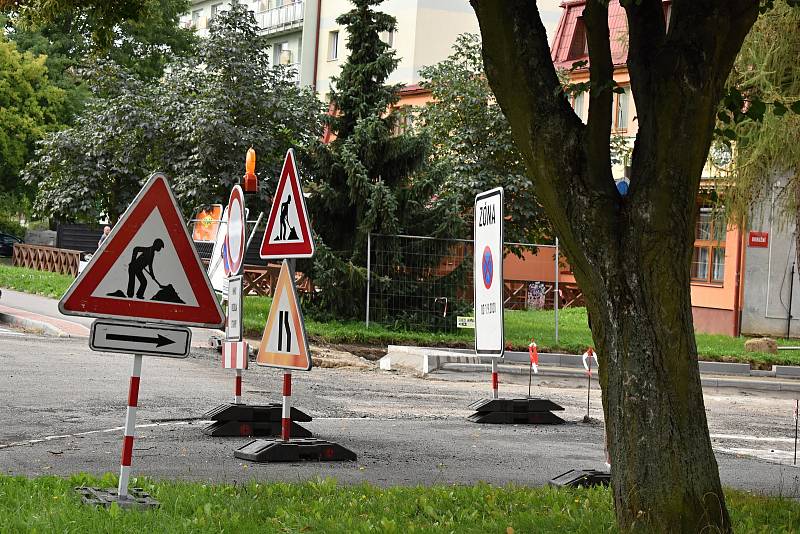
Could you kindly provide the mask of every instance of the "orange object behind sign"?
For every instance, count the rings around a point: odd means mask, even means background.
[[[204,209],[198,212],[195,217],[196,222],[193,227],[192,236],[193,241],[198,241],[215,242],[223,210],[222,204],[213,204],[210,208]]]

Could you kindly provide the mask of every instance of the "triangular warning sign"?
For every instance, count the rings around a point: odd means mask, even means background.
[[[194,326],[219,327],[224,323],[224,316],[189,235],[170,187],[164,175],[157,172],[151,176],[92,259],[59,302],[59,310],[66,315],[127,319]]]
[[[314,255],[315,249],[311,233],[311,228],[294,156],[293,149],[288,149],[269,215],[265,232],[260,249],[260,258],[265,259],[298,258],[308,258]]]
[[[298,302],[294,281],[287,263],[284,259],[277,282],[275,292],[256,360],[257,365],[303,370],[310,370],[312,363],[309,352],[302,314]]]

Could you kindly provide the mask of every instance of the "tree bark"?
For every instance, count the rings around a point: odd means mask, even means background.
[[[578,282],[584,292],[600,359],[600,376],[612,467],[612,484],[618,525],[625,531],[670,532],[727,531],[731,528],[707,427],[695,345],[690,294],[690,269],[699,182],[712,137],[716,108],[733,61],[758,12],[758,0],[674,0],[669,33],[666,29],[660,0],[625,1],[629,26],[629,66],[639,128],[633,152],[631,184],[627,197],[620,197],[612,180],[608,148],[612,100],[609,86],[613,73],[608,43],[607,7],[600,0],[588,0],[584,16],[588,34],[591,92],[588,124],[584,126],[572,111],[559,85],[536,4],[527,0],[471,0],[480,23],[487,76],[536,185],[540,200],[566,250]]]

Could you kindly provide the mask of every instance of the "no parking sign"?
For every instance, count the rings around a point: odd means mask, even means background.
[[[503,188],[496,188],[477,195],[475,201],[474,224],[474,292],[475,318],[475,350],[478,355],[502,357],[504,353],[503,302]]]

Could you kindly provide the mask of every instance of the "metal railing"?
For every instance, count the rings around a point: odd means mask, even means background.
[[[267,33],[271,33],[291,28],[295,26],[300,27],[304,17],[304,3],[302,0],[293,2],[289,4],[259,12],[255,16],[259,27]]]

